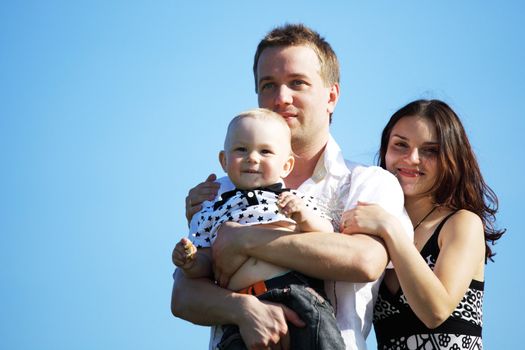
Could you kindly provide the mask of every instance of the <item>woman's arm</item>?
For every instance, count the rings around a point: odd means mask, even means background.
[[[471,212],[462,210],[449,219],[444,225],[440,234],[440,252],[433,271],[428,266],[416,249],[406,249],[405,244],[394,237],[387,242],[387,247],[392,247],[391,255],[400,284],[412,309],[427,327],[432,328],[437,327],[447,319],[460,302],[478,270],[484,266],[485,249],[483,229],[480,218]]]
[[[346,233],[365,231],[379,236],[385,241],[389,255],[394,265],[397,278],[410,306],[414,312],[427,327],[432,328],[437,327],[447,319],[460,302],[473,278],[483,265],[485,248],[483,230],[480,218],[469,211],[461,210],[447,221],[440,234],[440,254],[432,271],[414,245],[403,232],[400,224],[396,219],[375,206],[371,205],[360,205],[353,210],[351,218],[346,218]]]

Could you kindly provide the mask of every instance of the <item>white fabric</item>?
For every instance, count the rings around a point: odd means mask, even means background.
[[[407,235],[413,235],[411,223],[404,209],[403,193],[396,178],[388,172],[377,166],[366,166],[344,160],[341,150],[334,139],[330,136],[323,155],[316,166],[313,175],[300,186],[298,190],[317,199],[319,203],[326,204],[329,216],[334,220],[334,227],[338,227],[343,211],[353,208],[359,201],[379,204],[386,210],[400,219],[406,228]],[[381,278],[373,283],[358,283],[325,281],[325,289],[334,307],[339,327],[342,333],[347,349],[359,350],[366,349],[366,344],[365,340],[369,333],[372,323],[373,306]],[[222,335],[221,326],[211,328],[210,349],[215,349]],[[231,183],[226,176],[217,181],[221,184],[220,193],[234,189]]]
[[[231,198],[223,199],[219,196],[210,204],[202,207],[204,208],[194,215],[190,223],[190,239],[197,248],[211,247],[216,238],[217,232],[223,222],[230,221],[236,222],[247,226],[280,222],[286,222],[295,225],[295,221],[282,214],[277,204],[279,195],[272,191],[255,189],[256,190],[234,190],[230,191]],[[317,215],[328,220],[328,214],[323,211],[324,207],[318,207],[317,202],[312,196],[306,196],[297,190],[291,190],[290,192],[302,199],[306,206],[311,208]],[[224,202],[219,207],[215,209],[215,203],[220,200]]]
[[[339,281],[325,281],[325,289],[336,311],[337,321],[348,349],[366,349],[366,340],[372,325],[373,307],[381,279],[374,282],[366,283],[355,283]],[[412,226],[404,208],[404,202],[402,190],[397,180],[393,175],[379,167],[373,166],[368,167],[347,161],[348,179],[342,187],[345,204],[343,207],[345,211],[355,207],[358,201],[378,204],[387,211],[400,219],[407,233],[412,239],[413,235]]]

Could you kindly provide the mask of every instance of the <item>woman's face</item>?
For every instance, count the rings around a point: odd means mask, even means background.
[[[400,119],[394,126],[391,132],[386,152],[385,161],[387,169],[397,177],[399,182],[406,197],[411,197],[426,196],[436,181],[437,173],[437,162],[440,146],[437,139],[435,124],[426,118],[418,116],[407,116]]]

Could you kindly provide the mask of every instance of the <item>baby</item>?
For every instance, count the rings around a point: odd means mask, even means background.
[[[245,225],[259,224],[297,232],[332,232],[333,228],[331,222],[311,197],[302,196],[297,192],[284,188],[283,180],[293,169],[294,159],[291,147],[291,132],[285,120],[278,114],[266,109],[253,109],[240,114],[230,122],[224,144],[224,149],[218,155],[222,167],[235,187],[233,191],[225,192],[212,203],[193,216],[190,225],[191,241],[183,237],[177,245],[173,253],[173,260],[188,278],[210,277],[213,275],[210,248],[222,223],[232,221]],[[226,288],[242,293],[255,295],[260,299],[282,303],[292,308],[307,325],[304,329],[299,328],[291,329],[292,348],[295,340],[300,339],[302,345],[308,332],[315,340],[315,322],[329,322],[337,331],[329,333],[340,335],[331,306],[324,296],[323,281],[251,257],[234,273]],[[225,330],[221,343],[230,343],[232,335],[239,338],[237,326],[228,325]],[[330,349],[344,349],[343,340],[336,337]],[[319,349],[312,339],[313,349]]]

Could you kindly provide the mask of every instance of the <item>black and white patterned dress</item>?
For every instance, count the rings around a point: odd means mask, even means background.
[[[466,350],[482,350],[482,309],[484,282],[472,280],[469,287],[461,301],[448,319],[436,329],[428,329],[418,318],[410,308],[401,289],[393,296],[383,281],[381,284],[374,308],[374,326],[379,350],[399,349],[430,350],[437,349]],[[434,269],[440,250],[438,244],[439,234],[444,224],[454,213],[452,213],[440,223],[429,240],[421,250],[421,254],[431,269]]]
[[[310,208],[321,217],[328,219],[327,213],[318,205],[313,197],[304,195],[297,191],[283,188],[282,184],[278,183],[267,187],[250,190],[246,190],[236,189],[223,193],[217,201],[204,207],[199,213],[195,214],[190,225],[190,240],[199,248],[210,247],[216,237],[217,231],[221,224],[227,221],[231,221],[246,225],[264,224],[280,222],[287,222],[295,225],[295,221],[282,214],[277,205],[277,200],[281,192],[289,191],[298,196],[304,201],[306,206]]]

